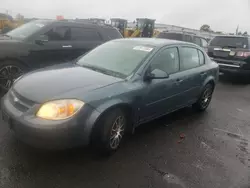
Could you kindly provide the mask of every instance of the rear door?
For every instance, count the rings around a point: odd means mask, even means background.
[[[93,49],[104,42],[100,34],[97,29],[93,28],[89,28],[82,26],[79,26],[75,27],[71,27],[71,36],[72,52],[70,56],[70,59],[75,59],[80,56],[84,54]]]
[[[182,46],[179,48],[180,54],[180,72],[178,76],[180,81],[180,84],[182,92],[179,99],[179,106],[190,104],[196,100],[203,82],[202,81],[204,76],[206,76],[206,72],[203,72],[203,68],[200,61],[200,57],[205,57],[199,55],[199,51],[197,48],[188,46]]]

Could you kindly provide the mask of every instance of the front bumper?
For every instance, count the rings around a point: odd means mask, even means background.
[[[9,127],[14,133],[17,138],[23,142],[34,147],[46,149],[65,149],[80,146],[88,145],[90,140],[91,131],[94,124],[100,114],[98,112],[88,105],[86,105],[72,118],[65,120],[54,121],[41,119],[33,115],[28,113],[24,113],[20,111],[12,104],[8,98],[8,93],[2,99],[1,103],[1,107],[3,120],[7,123]]]

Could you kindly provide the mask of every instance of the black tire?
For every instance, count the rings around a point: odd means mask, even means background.
[[[193,103],[193,108],[198,111],[201,112],[205,111],[208,107],[211,101],[214,89],[214,85],[210,83],[206,84],[208,85],[205,85],[204,89],[203,89],[201,94],[198,100],[194,105]]]
[[[25,66],[21,63],[17,61],[9,60],[5,60],[1,62],[0,63],[0,87],[1,95],[7,92],[13,84],[15,79],[16,79],[20,76],[26,72],[27,72],[27,67]]]
[[[111,154],[118,149],[120,145],[123,140],[124,134],[126,130],[127,124],[127,118],[125,113],[120,109],[115,108],[109,111],[104,114],[97,123],[97,124],[93,131],[94,131],[92,137],[92,143],[96,151],[100,154]],[[122,123],[121,124],[119,129],[118,126],[118,122]],[[117,143],[115,145],[115,138]],[[118,129],[117,128],[117,132],[116,129],[117,127]]]

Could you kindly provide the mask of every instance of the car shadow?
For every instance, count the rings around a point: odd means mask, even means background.
[[[219,80],[220,82],[224,84],[237,85],[246,85],[250,84],[250,75],[249,78],[243,77],[244,76],[230,75],[220,75]]]

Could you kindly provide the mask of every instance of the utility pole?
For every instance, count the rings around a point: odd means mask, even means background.
[[[238,35],[239,26],[238,24],[236,31],[236,35]]]

